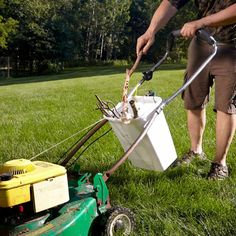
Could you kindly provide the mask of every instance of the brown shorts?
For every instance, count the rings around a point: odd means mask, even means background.
[[[203,70],[184,92],[182,96],[184,100],[185,106],[186,109],[191,110],[200,109],[205,107],[209,100],[209,95],[211,87],[215,84],[215,109],[229,114],[236,114],[236,45],[219,45],[217,53],[213,59]],[[188,63],[185,78],[185,82],[197,70],[212,51],[212,47],[206,43],[194,38],[191,42],[188,51]]]

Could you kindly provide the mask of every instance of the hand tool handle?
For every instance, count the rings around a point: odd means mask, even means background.
[[[198,38],[206,42],[210,45],[211,45],[211,46],[215,44],[215,40],[214,39],[210,34],[210,33],[203,29],[199,29],[198,31],[197,29],[196,35]]]
[[[210,45],[214,45],[215,41],[213,37],[210,34],[210,33],[203,29],[198,29],[196,32],[196,36],[200,39],[206,42]],[[180,37],[181,35],[181,30],[179,29],[177,30],[175,30],[171,32],[168,36],[167,43],[167,50],[168,52],[172,51],[174,43],[176,37]]]
[[[168,53],[172,51],[174,44],[176,36],[177,37],[181,36],[180,30],[175,30],[171,32],[168,36],[167,40],[166,49]]]

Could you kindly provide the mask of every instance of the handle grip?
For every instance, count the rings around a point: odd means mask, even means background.
[[[181,35],[181,30],[179,29],[177,30],[175,30],[170,33],[172,36],[176,37],[180,37]]]
[[[210,33],[203,29],[198,29],[196,32],[196,36],[200,39],[206,42],[210,45],[214,45],[215,41],[213,37],[210,34]],[[181,31],[180,29],[172,31],[168,36],[167,41],[167,52],[168,52],[172,51],[174,43],[176,37],[180,37],[181,35]]]
[[[175,39],[176,37],[180,37],[181,36],[180,29],[179,30],[175,30],[170,33],[167,38],[167,42],[166,47],[168,54],[171,50],[172,51],[174,44]]]
[[[198,29],[196,32],[196,36],[200,39],[206,42],[210,45],[214,45],[215,44],[215,40],[214,39],[210,34],[210,33],[203,29]]]

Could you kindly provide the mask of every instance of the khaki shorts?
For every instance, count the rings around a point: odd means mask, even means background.
[[[189,110],[201,109],[205,107],[209,100],[209,95],[211,87],[215,84],[215,109],[229,114],[236,114],[236,45],[219,45],[217,53],[213,59],[203,70],[184,92],[182,96],[184,100],[185,108]],[[210,54],[213,48],[206,43],[194,38],[191,42],[188,51],[188,63],[185,78],[186,82],[190,77],[200,66]]]

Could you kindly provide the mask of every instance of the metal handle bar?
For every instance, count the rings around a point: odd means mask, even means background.
[[[180,29],[178,30],[172,31],[168,36],[166,46],[166,50],[168,53],[172,51],[174,45],[175,39],[176,38],[181,36],[181,31]]]
[[[175,38],[181,36],[180,30],[176,30],[174,31],[173,31],[168,35],[166,45],[166,51],[163,57],[149,70],[145,72],[143,72],[143,79],[147,81],[151,80],[153,76],[153,72],[165,61],[169,54],[172,50],[174,45]]]
[[[128,95],[128,99],[132,97],[136,90],[146,81],[147,81],[151,80],[153,76],[153,72],[165,61],[171,51],[172,51],[174,43],[176,37],[180,37],[181,36],[180,29],[176,30],[175,30],[170,33],[167,38],[166,51],[163,57],[149,70],[145,72],[143,72],[143,77],[137,84],[130,92]],[[209,45],[214,46],[216,43],[215,39],[205,30],[203,29],[199,29],[198,31],[197,29],[196,35],[198,38],[208,43]]]
[[[209,45],[213,46],[216,42],[214,38],[208,33],[210,32],[207,32],[207,31],[203,29],[199,29],[198,31],[197,29],[196,35],[198,38],[208,43]]]
[[[174,45],[175,39],[176,38],[181,36],[181,29],[173,31],[168,35],[166,47],[166,52],[162,59],[158,62],[148,71],[143,73],[144,74],[143,78],[145,79],[143,80],[151,80],[152,78],[153,73],[163,62],[167,57],[172,50]],[[200,39],[207,42],[209,45],[213,45],[215,41],[213,37],[205,30],[204,29],[200,29],[196,31],[196,36]]]
[[[187,81],[184,85],[180,88],[172,95],[166,99],[162,101],[162,103],[156,108],[156,112],[159,113],[163,110],[164,106],[165,106],[170,103],[173,99],[183,92],[196,78],[200,73],[213,58],[216,55],[218,47],[217,48],[217,43],[214,38],[210,35],[204,30],[198,30],[197,33],[198,34],[197,37],[207,42],[207,43],[213,47],[213,51],[197,70]]]
[[[166,49],[169,52],[171,52],[173,48],[174,44],[175,38],[182,36],[181,34],[181,30],[180,29],[172,31],[169,35],[168,34]],[[198,29],[195,35],[200,39],[206,42],[210,45],[213,45],[215,40],[212,37],[206,30],[202,29]]]

